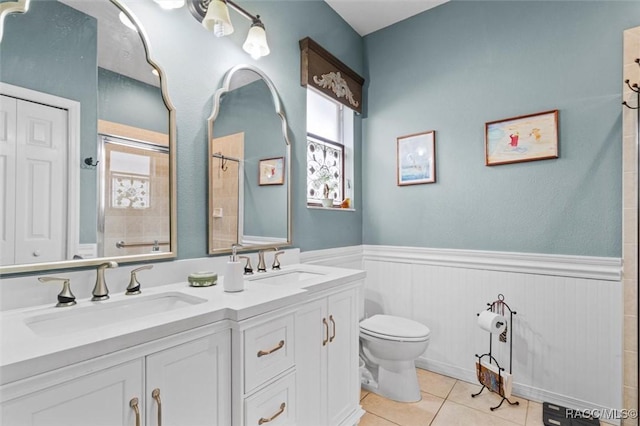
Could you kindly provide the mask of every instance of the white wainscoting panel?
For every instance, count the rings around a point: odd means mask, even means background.
[[[367,272],[365,291],[365,316],[381,313],[408,317],[427,325],[431,331],[430,347],[415,364],[429,370],[475,383],[475,355],[488,352],[490,334],[477,327],[477,314],[502,293],[512,309],[517,312],[513,319],[513,354],[514,394],[533,400],[553,402],[574,408],[621,408],[622,358],[622,288],[620,280],[620,259],[535,255],[518,254],[511,256],[500,253],[492,257],[492,253],[426,249],[393,247],[388,250],[380,246],[363,246],[364,268]],[[509,368],[509,343],[500,343],[494,335],[493,353],[504,368]],[[500,261],[507,259],[504,270],[500,270]]]
[[[363,317],[381,313],[407,317],[428,325],[431,331],[430,347],[416,362],[417,366],[475,384],[475,355],[489,352],[489,334],[477,327],[477,314],[502,293],[512,309],[517,312],[513,319],[513,354],[514,394],[535,401],[547,401],[577,409],[609,409],[622,407],[622,344],[623,304],[621,260],[616,258],[569,256],[365,245],[361,247],[340,248],[300,253],[301,262],[365,269],[367,273],[364,295]],[[493,336],[493,354],[505,368],[509,368],[509,343],[501,343]]]

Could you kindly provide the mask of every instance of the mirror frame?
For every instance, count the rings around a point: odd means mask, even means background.
[[[4,19],[8,14],[15,13],[23,13],[27,12],[29,6],[30,0],[19,0],[15,1],[8,1],[0,3],[0,43],[2,39],[4,27]]]
[[[116,256],[77,260],[70,260],[16,265],[0,266],[0,276],[8,274],[24,273],[41,271],[80,268],[84,268],[98,265],[108,261],[115,261],[119,263],[129,263],[173,259],[177,257],[177,176],[176,169],[177,165],[176,126],[176,115],[175,108],[169,98],[165,72],[150,56],[148,36],[137,17],[132,13],[128,7],[117,0],[105,0],[109,1],[123,12],[137,28],[145,51],[147,62],[158,71],[163,101],[168,111],[169,125],[168,133],[169,143],[169,182],[170,216],[169,220],[170,230],[170,244],[168,252],[164,252],[136,255]],[[2,29],[1,25],[6,11],[0,8],[0,32]],[[22,0],[17,3],[29,3],[29,0]],[[16,10],[7,9],[12,13]],[[21,12],[27,12],[26,8]]]
[[[245,64],[240,64],[231,68],[225,75],[221,87],[214,93],[212,112],[208,119],[208,165],[209,170],[207,186],[209,211],[208,212],[208,254],[213,255],[231,253],[233,249],[213,249],[213,200],[210,189],[211,177],[214,171],[212,145],[214,123],[220,111],[220,103],[223,96],[230,91],[232,79],[239,71],[251,71],[257,74],[267,86],[271,94],[275,112],[280,118],[283,137],[285,144],[285,181],[287,185],[287,241],[283,243],[271,244],[238,245],[239,251],[248,251],[257,250],[272,246],[287,247],[292,245],[292,212],[291,193],[292,189],[291,180],[291,142],[289,137],[287,120],[276,87],[269,77],[261,70],[253,65]]]

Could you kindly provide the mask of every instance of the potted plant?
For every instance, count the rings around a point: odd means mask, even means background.
[[[323,197],[321,201],[323,207],[332,207],[334,202],[333,198],[330,198],[330,190],[329,185],[325,182],[323,189]]]

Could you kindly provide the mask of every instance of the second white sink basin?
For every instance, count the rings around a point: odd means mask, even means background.
[[[38,335],[45,336],[54,336],[76,332],[85,331],[116,323],[127,322],[150,315],[159,314],[206,302],[205,299],[178,292],[172,292],[146,296],[129,296],[125,299],[116,301],[94,302],[89,306],[76,306],[68,308],[58,308],[53,312],[33,315],[25,318],[25,324]]]

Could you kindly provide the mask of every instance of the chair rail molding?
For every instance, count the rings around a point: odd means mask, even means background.
[[[562,255],[527,253],[448,249],[371,245],[363,245],[363,261],[371,260],[401,263],[423,264],[461,268],[487,270],[542,275],[548,275],[601,280],[619,282],[622,278],[622,260],[618,258]]]

